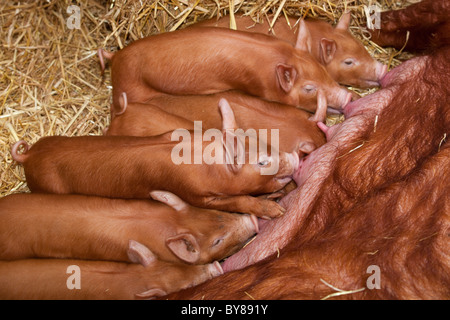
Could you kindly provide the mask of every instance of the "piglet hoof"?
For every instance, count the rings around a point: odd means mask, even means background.
[[[276,202],[275,201],[265,200],[262,206],[262,211],[260,215],[257,216],[261,218],[268,220],[282,216],[286,211],[286,209],[284,208]]]
[[[150,300],[155,299],[158,297],[164,296],[167,295],[167,292],[162,289],[158,288],[154,288],[138,294],[135,294],[135,297],[139,299],[145,299]]]
[[[258,196],[258,198],[262,199],[271,200],[275,200],[275,201],[279,200],[286,195],[286,191],[285,193],[284,190],[280,190],[280,191],[274,193]]]

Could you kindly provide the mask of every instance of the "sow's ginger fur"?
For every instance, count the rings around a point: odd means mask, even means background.
[[[450,146],[448,141],[450,122],[449,56],[450,50],[448,39],[441,38],[429,55],[407,62],[413,72],[387,76],[386,81],[392,83],[384,90],[393,92],[390,100],[377,116],[369,119],[348,144],[339,147],[329,171],[318,190],[287,245],[276,253],[244,269],[227,273],[202,285],[168,296],[168,298],[211,299],[287,299],[316,299],[327,298],[350,299],[448,299],[450,295],[450,184]],[[422,24],[428,26],[426,18],[437,15],[449,5],[446,1],[425,1],[415,7],[436,5],[437,10],[416,21],[414,27],[419,30]],[[285,217],[300,210],[298,201],[288,206]],[[346,294],[335,295],[335,288],[346,291]],[[302,190],[292,192],[294,200]],[[400,26],[406,21],[401,20],[397,22]],[[319,152],[326,144],[314,152]]]

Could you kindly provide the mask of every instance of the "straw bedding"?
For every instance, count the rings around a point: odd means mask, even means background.
[[[267,14],[304,16],[323,19],[334,24],[345,10],[351,10],[353,17],[351,30],[363,43],[372,55],[381,61],[393,67],[411,56],[394,50],[380,48],[370,41],[367,33],[364,6],[378,3],[384,10],[402,8],[418,0],[380,0],[376,1],[326,0],[295,1],[277,0],[272,1],[218,0],[142,0],[138,1],[116,0],[103,1],[99,0],[78,1],[60,0],[34,1],[14,1],[0,0],[0,153],[2,158],[0,170],[0,196],[28,191],[22,167],[12,160],[10,152],[11,145],[22,138],[32,144],[42,137],[52,135],[78,136],[83,135],[101,135],[103,130],[109,123],[109,108],[111,101],[110,73],[107,69],[102,79],[96,51],[99,47],[115,51],[140,38],[156,33],[172,31],[202,20],[235,12],[247,13],[256,20],[267,19]],[[73,12],[67,12],[67,8],[72,5],[80,6],[80,29],[68,29],[67,22]]]

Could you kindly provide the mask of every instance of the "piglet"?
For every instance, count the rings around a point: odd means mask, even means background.
[[[30,258],[71,258],[97,260],[129,261],[127,251],[129,239],[135,239],[150,249],[160,260],[185,263],[203,264],[222,259],[235,252],[245,244],[248,239],[258,231],[257,219],[253,216],[243,215],[192,207],[170,192],[160,191],[152,191],[149,196],[158,201],[146,200],[125,200],[76,195],[28,194],[15,194],[0,199],[0,260],[8,260]]]
[[[191,265],[159,261],[148,248],[132,239],[128,251],[131,259],[141,262],[138,264],[130,264],[118,262],[56,259],[35,259],[8,261],[0,261],[0,299],[31,299],[35,300],[60,299],[70,300],[81,299],[97,300],[114,299],[151,299],[184,289],[201,283],[222,274],[223,272],[218,262],[205,265]]]
[[[326,22],[314,19],[308,19],[303,22],[297,18],[293,17],[284,18],[284,17],[277,18],[271,30],[269,23],[263,21],[260,23],[253,21],[251,17],[242,15],[235,17],[237,29],[250,32],[268,34],[273,33],[277,38],[285,40],[293,44],[296,44],[297,34],[301,32],[303,27],[306,26],[311,36],[308,44],[312,55],[323,65],[334,80],[343,85],[347,85],[362,88],[367,88],[379,86],[380,81],[387,72],[387,66],[380,63],[373,59],[362,44],[356,39],[352,35],[349,30],[351,19],[351,13],[349,12],[343,14],[339,22],[334,28]],[[228,15],[219,19],[214,18],[194,24],[190,27],[215,27],[230,28],[230,19]],[[271,23],[274,17],[273,15],[269,15],[268,19]]]
[[[209,94],[235,89],[266,99],[304,108],[313,111],[316,107],[318,91],[322,91],[326,97],[330,107],[341,110],[351,99],[351,93],[341,87],[330,77],[325,68],[316,61],[307,50],[309,35],[306,27],[299,32],[295,46],[267,35],[230,30],[222,28],[208,28],[204,27],[181,30],[155,35],[138,40],[121,50],[113,54],[98,50],[102,62],[106,57],[111,57],[111,73],[113,89],[113,99],[112,114],[120,110],[119,99],[122,92],[126,92],[130,102],[143,102],[162,93],[179,95],[198,94]]]
[[[232,132],[236,127],[233,111],[224,105],[222,110],[223,120],[222,134],[218,129],[214,131],[212,136],[206,138],[201,135],[184,130],[173,133],[181,142],[168,141],[165,135],[152,137],[100,136],[68,137],[56,136],[43,138],[30,148],[25,141],[19,141],[12,148],[12,157],[24,166],[28,186],[32,192],[68,194],[72,193],[117,198],[132,198],[147,199],[153,190],[166,190],[175,194],[192,205],[205,208],[252,214],[264,218],[273,218],[283,214],[284,210],[277,202],[251,196],[276,192],[292,180],[292,176],[299,164],[299,154],[280,152],[274,146],[267,146],[267,150],[259,149],[259,153],[251,152],[249,140],[242,141]],[[23,153],[18,152],[23,146]]]
[[[235,91],[229,91],[212,95],[198,96],[181,96],[165,95],[151,99],[148,103],[127,103],[126,92],[120,100],[121,109],[120,115],[114,118],[104,134],[108,135],[149,136],[157,135],[179,128],[194,129],[194,121],[200,121],[204,130],[212,128],[220,128],[222,120],[220,109],[220,105],[225,105],[233,110],[237,124],[242,130],[266,130],[270,132],[274,130],[279,130],[279,150],[288,153],[297,152],[300,157],[310,153],[325,143],[325,136],[315,123],[325,120],[327,108],[326,99],[321,99],[319,94],[319,105],[314,115],[292,106],[267,101]]]

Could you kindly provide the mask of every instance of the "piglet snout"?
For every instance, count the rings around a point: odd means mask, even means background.
[[[292,168],[292,175],[296,171],[299,165],[299,156],[297,152],[292,152],[287,154],[289,161],[290,164]]]
[[[222,267],[218,261],[214,261],[214,262],[208,265],[208,270],[212,278],[222,275],[224,272],[222,268]]]
[[[286,184],[292,180],[292,177],[298,166],[299,157],[297,152],[288,153],[282,152],[279,155],[279,162],[280,164],[278,172],[275,179],[279,184],[282,188]]]
[[[346,91],[345,99],[343,105],[342,104],[342,109],[349,103],[351,102],[353,97],[354,97],[353,93],[351,92]]]
[[[341,113],[341,112],[347,104],[351,101],[353,96],[352,92],[342,88],[336,90],[332,96],[327,98],[328,104],[328,111],[330,111],[334,113],[336,113],[332,111],[336,111],[337,113]]]
[[[384,64],[377,62],[376,71],[378,80],[380,83],[386,74],[387,74],[388,70],[388,66]]]

